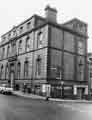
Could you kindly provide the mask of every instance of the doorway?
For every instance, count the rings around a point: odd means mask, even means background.
[[[78,88],[77,91],[77,95],[79,99],[82,99],[84,94],[85,89],[83,88]]]

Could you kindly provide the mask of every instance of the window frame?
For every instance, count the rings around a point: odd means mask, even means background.
[[[40,55],[39,54],[36,60],[36,76],[41,76],[41,72],[42,74],[41,69],[42,59]]]

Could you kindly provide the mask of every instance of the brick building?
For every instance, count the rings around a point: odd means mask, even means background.
[[[80,97],[81,98],[83,94],[87,94],[88,87],[87,74],[87,38],[88,40],[87,31],[87,25],[85,22],[78,20],[80,19],[75,18],[63,24],[58,24],[57,21],[57,10],[48,6],[45,9],[45,18],[42,17],[37,15],[34,15],[30,18],[18,25],[13,27],[10,31],[1,36],[0,51],[0,82],[3,83],[7,83],[16,89],[20,89],[20,90],[25,86],[33,90],[37,93],[41,93],[45,87],[46,84],[50,84],[51,88],[51,91],[57,90],[60,91],[61,97],[64,93],[67,95],[76,95]],[[66,92],[68,91],[69,93]]]

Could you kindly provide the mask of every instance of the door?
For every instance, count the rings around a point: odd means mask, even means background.
[[[82,88],[78,88],[77,91],[77,95],[79,99],[82,99]]]

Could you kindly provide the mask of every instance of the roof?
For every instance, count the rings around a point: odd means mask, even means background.
[[[54,22],[49,21],[45,18],[41,16],[34,14],[34,15],[27,19],[22,22],[16,26],[16,28],[20,26],[30,20],[34,17],[38,18],[44,21],[44,24],[48,24],[47,23],[54,26],[59,28],[62,29],[63,29],[72,33],[75,33],[81,36],[83,36],[87,38],[89,37],[86,35],[81,34],[83,33],[79,33],[79,32],[67,27],[67,26],[64,25],[71,22],[72,22],[76,20],[81,22],[79,19],[75,18],[69,21],[64,24],[61,24]],[[12,29],[1,36],[2,37],[13,30],[15,28],[12,28]],[[84,23],[84,24],[88,25],[85,23]],[[42,25],[41,24],[41,26],[42,26]],[[38,27],[37,26],[37,28],[38,28]]]
[[[87,26],[88,24],[85,22],[84,22],[81,20],[77,18],[74,18],[64,23],[63,25],[71,23],[75,21],[82,23]]]

